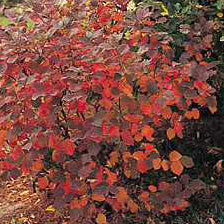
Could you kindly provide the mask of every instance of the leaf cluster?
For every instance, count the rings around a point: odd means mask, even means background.
[[[54,206],[59,209],[65,206],[70,207],[72,220],[86,222],[94,217],[97,223],[107,223],[104,206],[110,206],[113,212],[127,212],[136,213],[143,210],[153,210],[165,213],[178,209],[184,209],[189,206],[188,200],[191,195],[205,187],[199,179],[191,180],[189,176],[181,174],[194,165],[192,158],[183,155],[176,149],[171,150],[165,158],[154,146],[162,132],[170,140],[183,137],[184,123],[187,119],[199,119],[200,111],[191,105],[207,106],[213,114],[217,111],[217,103],[214,95],[215,89],[206,82],[216,74],[216,63],[206,62],[200,50],[206,48],[211,48],[211,34],[203,34],[208,27],[204,20],[193,26],[193,32],[190,32],[191,41],[185,44],[185,51],[178,62],[173,60],[174,54],[168,34],[157,30],[156,12],[151,13],[147,7],[140,7],[133,12],[119,10],[114,3],[102,1],[77,1],[67,0],[63,6],[49,3],[43,0],[38,2],[31,2],[33,8],[13,24],[0,30],[0,82],[1,86],[0,111],[0,169],[10,177],[14,177],[29,173],[36,175],[39,188],[51,190],[55,199]],[[154,184],[151,179],[145,186],[137,185],[134,191],[126,184],[127,180],[143,179],[152,172],[163,177]],[[178,177],[178,181],[164,180],[167,173]]]

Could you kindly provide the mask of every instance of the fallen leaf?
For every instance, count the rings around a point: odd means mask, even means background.
[[[97,216],[96,221],[98,224],[106,224],[107,223],[106,218],[106,217],[103,213],[99,213]]]

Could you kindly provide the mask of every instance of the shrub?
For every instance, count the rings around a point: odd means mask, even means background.
[[[66,206],[70,208],[72,220],[85,222],[95,217],[97,223],[106,223],[105,207],[109,208],[110,212],[128,212],[135,213],[146,210],[153,210],[165,213],[178,209],[185,209],[189,204],[188,199],[191,195],[205,187],[204,183],[198,179],[192,179],[185,173],[185,168],[191,168],[194,164],[192,158],[181,153],[179,149],[174,149],[166,154],[155,148],[161,140],[161,136],[170,140],[183,137],[184,123],[185,119],[199,119],[200,112],[196,105],[207,106],[213,114],[216,110],[215,90],[206,81],[216,73],[215,64],[204,61],[200,49],[211,48],[211,37],[207,37],[206,41],[186,44],[184,53],[180,62],[173,61],[174,52],[169,43],[170,37],[154,28],[157,22],[147,8],[141,7],[135,12],[120,11],[118,7],[111,2],[97,1],[75,1],[69,0],[62,6],[43,0],[38,2],[31,2],[33,10],[14,21],[12,25],[2,28],[0,32],[1,40],[0,66],[1,80],[0,119],[1,124],[0,139],[0,170],[4,171],[3,176],[16,178],[20,175],[29,173],[36,176],[39,188],[51,190],[55,199],[54,206],[59,209]],[[119,213],[115,213],[114,219],[120,219]],[[178,178],[165,178],[169,176]]]

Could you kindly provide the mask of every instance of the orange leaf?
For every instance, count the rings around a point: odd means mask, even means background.
[[[171,111],[170,107],[166,107],[163,111],[162,114],[163,118],[168,119],[170,119],[172,115],[172,109]]]
[[[172,172],[177,175],[179,175],[183,172],[183,168],[184,169],[182,164],[180,160],[176,161],[174,161],[171,163],[171,167],[170,167]]]
[[[219,160],[215,165],[216,169],[218,173],[221,173],[223,169],[223,160]]]
[[[154,133],[154,129],[152,128],[148,125],[143,125],[142,130],[142,135],[146,137],[148,139],[146,140],[152,141],[153,140],[152,136]]]
[[[176,161],[180,160],[182,156],[178,151],[175,150],[173,151],[169,154],[169,157],[170,161]]]
[[[118,151],[114,151],[110,153],[110,160],[107,162],[112,166],[114,166],[118,161],[118,155],[119,157]]]
[[[168,128],[166,132],[167,134],[168,139],[170,140],[174,138],[175,136],[175,130],[171,128]]]
[[[131,153],[126,151],[127,152],[124,152],[122,156],[124,161],[124,162],[128,162],[128,158],[132,157]]]
[[[108,110],[112,107],[112,105],[111,100],[107,99],[108,98],[104,98],[100,100],[99,103],[100,105]]]
[[[38,180],[38,185],[40,189],[44,189],[49,185],[49,181],[47,177],[45,176],[43,177],[39,177]]]
[[[137,212],[139,208],[137,204],[132,200],[128,200],[128,207],[129,207],[131,212],[134,213],[136,213]]]
[[[156,170],[160,169],[161,165],[161,159],[159,158],[155,159],[152,160],[153,166],[153,168]]]
[[[81,207],[82,207],[86,206],[88,202],[88,198],[85,196],[81,198],[80,197],[79,203]]]
[[[36,160],[38,161],[34,161],[31,168],[33,170],[39,171],[39,170],[43,169],[43,164],[41,160]]]
[[[141,159],[146,159],[146,156],[144,152],[142,151],[138,151],[134,152],[132,156],[134,156],[132,157],[138,160]]]
[[[5,130],[0,130],[0,147],[4,145],[5,140],[7,131]]]
[[[127,178],[130,178],[131,176],[131,171],[126,169],[124,172]]]
[[[110,185],[111,185],[115,182],[117,181],[117,174],[112,172],[111,173],[109,169],[106,169],[107,177],[107,178],[106,182]]]
[[[157,191],[157,187],[154,185],[149,185],[148,187],[149,191],[154,193],[155,192]]]
[[[186,111],[187,112],[183,115],[187,118],[190,119],[192,119],[192,115],[191,111]]]
[[[124,117],[127,121],[135,123],[138,123],[142,121],[143,117],[142,115],[134,114],[126,114]]]
[[[189,202],[184,199],[181,199],[179,203],[175,205],[174,204],[174,209],[181,209],[179,210],[187,208],[190,204]]]
[[[195,119],[199,119],[200,115],[200,113],[198,109],[194,108],[193,108],[191,112],[193,118]]]
[[[92,196],[92,200],[102,202],[100,201],[105,201],[105,196],[101,194],[95,193],[93,193]]]
[[[123,187],[118,187],[118,191],[116,195],[117,201],[121,203],[125,203],[128,199],[128,196],[125,188]]]
[[[120,90],[126,94],[127,96],[132,97],[134,96],[132,94],[133,90],[132,86],[127,83],[122,83],[120,86]]]
[[[165,171],[169,170],[170,166],[170,165],[169,161],[165,160],[164,159],[161,163],[161,165],[164,171]]]
[[[96,220],[97,224],[106,224],[107,222],[106,217],[103,213],[99,213],[97,216]]]
[[[139,196],[140,199],[144,202],[148,201],[149,199],[149,192],[147,191],[143,191]]]
[[[141,141],[143,137],[141,133],[137,133],[134,137],[134,140],[138,142],[140,142]]]

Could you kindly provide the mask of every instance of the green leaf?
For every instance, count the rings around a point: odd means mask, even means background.
[[[224,1],[222,0],[220,0],[216,2],[216,6],[218,10],[221,10],[224,4]]]
[[[6,17],[2,16],[0,16],[0,25],[3,26],[7,26],[14,23],[13,22],[13,21]]]
[[[32,30],[35,26],[36,25],[34,21],[29,18],[28,17],[26,24],[26,25],[28,29],[28,30]]]
[[[220,42],[224,42],[224,36],[221,36],[220,41]]]

